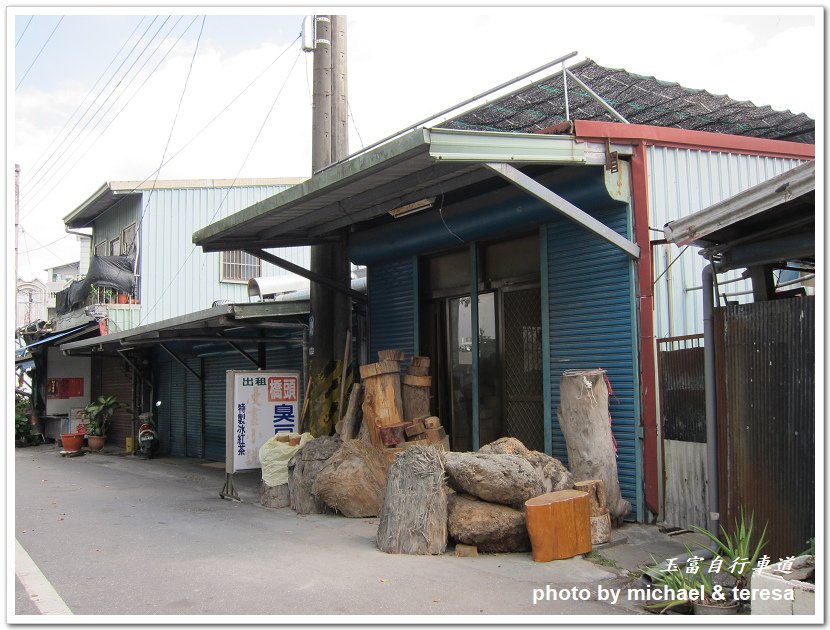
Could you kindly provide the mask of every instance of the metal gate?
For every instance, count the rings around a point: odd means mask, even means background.
[[[692,525],[707,527],[706,500],[706,485],[707,481],[703,334],[657,339],[661,410],[661,430],[663,453],[663,521],[669,526],[687,528]]]
[[[505,435],[517,438],[530,449],[544,451],[542,355],[541,302],[539,288],[501,291],[503,315],[503,371]]]

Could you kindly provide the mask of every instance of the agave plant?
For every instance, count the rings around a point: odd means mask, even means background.
[[[702,534],[717,545],[717,552],[726,560],[731,561],[728,567],[728,571],[736,580],[736,586],[740,589],[745,588],[750,574],[756,565],[764,546],[767,544],[766,535],[767,527],[766,523],[754,546],[752,541],[755,537],[754,520],[754,513],[750,514],[748,521],[743,508],[740,509],[740,516],[735,519],[735,526],[731,534],[727,532],[723,526],[720,527],[720,537],[698,526],[691,526],[696,531]]]

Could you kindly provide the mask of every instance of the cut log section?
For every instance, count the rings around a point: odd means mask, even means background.
[[[287,483],[271,487],[263,480],[260,487],[260,501],[261,505],[267,508],[283,508],[290,506],[289,492]]]
[[[378,360],[382,362],[385,361],[395,361],[399,363],[404,360],[404,354],[403,350],[399,349],[386,349],[378,351]]]
[[[426,356],[422,356],[414,355],[411,360],[411,366],[416,367],[423,367],[430,368],[430,357]]]
[[[604,514],[590,517],[591,537],[591,541],[593,545],[599,545],[609,542],[611,538],[612,526],[610,515],[606,509]]]
[[[579,481],[574,483],[574,489],[585,492],[589,495],[589,505],[591,517],[598,517],[608,512],[606,505],[606,496],[604,486],[604,482],[600,479]]]
[[[406,368],[406,374],[413,376],[420,376],[422,377],[429,376],[430,372],[430,368],[426,367],[414,366],[411,365]]]
[[[588,493],[575,490],[562,490],[541,495],[525,501],[525,515],[534,561],[541,562],[570,558],[580,554],[589,553],[592,549]]]
[[[360,366],[360,371],[364,386],[363,419],[367,424],[370,434],[372,444],[379,449],[383,447],[378,431],[379,426],[399,424],[403,422],[403,407],[401,399],[401,390],[399,364],[395,361],[383,361],[378,363]]]
[[[436,429],[442,426],[440,420],[437,416],[429,416],[422,421],[425,429]]]
[[[406,441],[405,430],[406,425],[403,423],[398,423],[400,424],[388,425],[378,427],[381,441],[384,447],[391,447]]]
[[[424,422],[412,422],[406,427],[405,432],[408,439],[414,436],[422,434],[427,430],[423,423]]]
[[[428,416],[430,412],[431,376],[416,376],[407,374],[402,377],[402,397],[405,420],[413,420],[424,416]]]

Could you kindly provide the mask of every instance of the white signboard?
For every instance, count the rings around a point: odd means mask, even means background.
[[[260,468],[259,448],[275,434],[296,431],[299,412],[299,382],[300,376],[298,372],[250,371],[227,370],[226,375],[226,473]]]

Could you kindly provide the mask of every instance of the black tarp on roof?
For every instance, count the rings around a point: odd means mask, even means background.
[[[568,69],[631,123],[815,144],[815,121],[804,114],[794,114],[789,111],[776,111],[768,106],[759,107],[748,101],[740,102],[723,95],[713,95],[706,91],[685,88],[676,83],[667,82],[617,69],[603,67],[588,59]],[[439,125],[443,128],[490,131],[537,132],[565,121],[565,104],[562,73],[556,74]],[[599,120],[620,122],[571,78],[568,82],[570,120]]]

